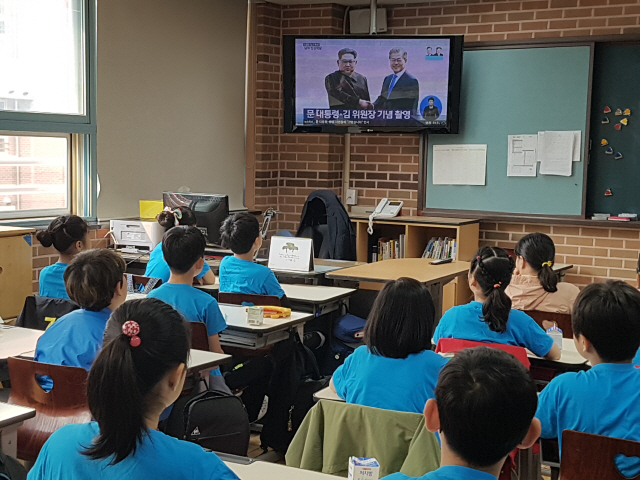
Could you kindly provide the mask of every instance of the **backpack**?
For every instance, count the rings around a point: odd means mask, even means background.
[[[235,365],[231,371],[224,374],[225,383],[242,401],[246,409],[248,416],[250,422],[256,422],[258,418],[266,395],[274,368],[274,362],[272,356],[268,355],[249,358]]]
[[[24,467],[15,459],[7,455],[0,451],[0,480],[27,480],[27,473]]]
[[[241,456],[247,456],[250,437],[250,427],[247,413],[241,400],[235,396],[220,392],[207,390],[207,391],[190,396],[179,398],[174,405],[171,413],[164,426],[164,433],[173,437],[192,442],[211,450]]]
[[[325,366],[330,372],[334,372],[357,347],[363,344],[363,332],[366,320],[360,317],[347,313],[337,320],[333,331],[333,335],[330,341],[330,346],[327,358],[325,362]]]
[[[268,393],[269,403],[267,414],[262,418],[261,448],[266,451],[270,447],[277,451],[285,452],[308,411],[313,405],[313,393],[327,386],[329,382],[329,377],[322,377],[319,372],[318,366],[314,355],[302,342],[297,332],[291,332],[289,338],[275,345],[272,352],[276,365]]]
[[[15,326],[40,330],[45,330],[57,319],[71,312],[80,308],[77,304],[68,299],[63,299],[48,297],[43,297],[36,294],[26,297],[23,309],[19,315]]]

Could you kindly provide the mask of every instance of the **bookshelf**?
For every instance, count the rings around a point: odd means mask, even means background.
[[[404,234],[404,258],[421,258],[431,238],[448,238],[456,241],[456,260],[469,261],[479,247],[479,220],[441,217],[403,216],[375,220],[373,226],[373,235],[367,234],[368,216],[350,216],[356,235],[357,261],[362,262],[371,262],[372,246],[377,245],[380,238],[392,240],[397,240]],[[445,309],[455,305],[463,304],[468,302],[471,294],[465,277],[460,277],[444,287],[444,297],[443,301]]]

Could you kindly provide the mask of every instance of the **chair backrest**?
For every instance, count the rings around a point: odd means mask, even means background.
[[[218,302],[222,303],[239,305],[248,304],[266,306],[281,306],[280,298],[276,296],[266,295],[251,294],[237,293],[219,292],[218,297]]]
[[[47,297],[43,297],[38,295],[32,295],[25,298],[24,306],[16,321],[16,326],[40,330],[46,330],[54,321],[70,312],[80,308],[77,304],[68,299],[63,299]]]
[[[130,274],[126,274],[127,280],[127,289],[128,293],[141,293],[148,294],[152,290],[158,287],[162,284],[162,279],[154,277],[149,277],[138,275]]]
[[[557,323],[558,327],[562,330],[564,338],[573,338],[573,331],[571,321],[571,314],[547,312],[532,310],[528,310],[524,312],[534,319],[539,326],[543,328],[542,324],[543,320],[546,320]]]
[[[207,331],[206,324],[202,322],[189,322],[191,329],[191,348],[199,350],[210,351]]]
[[[628,477],[621,474],[616,465],[615,457],[620,454],[630,457],[640,457],[640,442],[597,435],[569,430],[565,430],[562,435],[562,450],[560,470],[562,480],[582,480],[587,479],[610,480],[623,480]],[[631,478],[639,479],[640,475]]]
[[[86,393],[86,385],[89,374],[83,368],[46,364],[20,358],[10,357],[8,361],[8,365],[11,384],[11,392],[8,403],[34,408],[37,416],[26,421],[18,430],[18,458],[28,461],[35,461],[42,446],[52,433],[64,425],[72,423],[85,423],[92,419],[89,409]],[[49,392],[45,392],[37,382],[36,375],[45,375],[51,377],[54,385]]]
[[[530,361],[524,347],[503,344],[495,343],[486,343],[460,339],[448,338],[440,338],[436,347],[436,352],[439,353],[458,352],[464,349],[482,346],[499,349],[511,354],[517,359],[528,369],[530,369]]]

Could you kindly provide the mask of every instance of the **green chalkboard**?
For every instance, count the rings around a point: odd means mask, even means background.
[[[594,59],[591,136],[592,142],[588,169],[587,214],[600,213],[608,213],[615,216],[621,213],[640,213],[640,45],[596,44]],[[618,108],[623,110],[627,108],[631,109],[631,116],[627,117],[628,125],[623,127],[618,131],[614,127],[625,116],[616,116],[614,111]],[[603,138],[610,142],[607,147],[601,147],[600,143]],[[613,110],[612,114],[604,114],[604,109],[607,105]],[[609,146],[614,150],[612,156],[605,153]],[[616,160],[614,155],[619,152],[623,155],[622,159]],[[604,196],[606,189],[610,189],[613,195]],[[601,123],[606,117],[609,121],[608,125]]]
[[[426,209],[438,209],[530,214],[578,216],[582,214],[585,164],[584,157],[585,129],[588,121],[589,89],[591,69],[591,46],[566,46],[560,47],[535,47],[464,51],[460,135],[430,135],[428,139],[428,152],[426,198]],[[573,172],[571,177],[540,175],[536,177],[507,177],[507,136],[511,134],[533,134],[547,130],[578,130],[582,132],[581,161],[573,163]],[[432,185],[432,160],[433,146],[451,144],[487,144],[486,186]]]

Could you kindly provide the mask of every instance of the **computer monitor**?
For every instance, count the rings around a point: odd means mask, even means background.
[[[220,228],[223,222],[229,215],[229,202],[228,195],[191,193],[163,192],[163,199],[164,206],[173,208],[184,206],[191,208],[194,212],[196,217],[197,225],[203,232],[207,240],[207,245],[219,245],[220,241]]]

